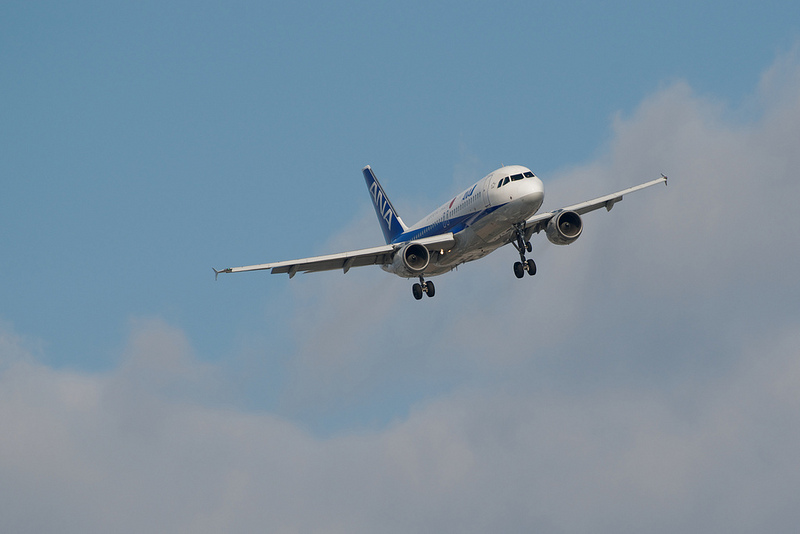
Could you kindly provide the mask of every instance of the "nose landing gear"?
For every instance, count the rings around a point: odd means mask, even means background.
[[[526,259],[526,250],[528,253],[532,252],[532,245],[529,241],[525,241],[524,229],[524,225],[515,225],[515,232],[516,240],[511,242],[520,254],[520,261],[514,263],[514,273],[517,278],[523,278],[526,270],[531,277],[536,274],[537,267],[533,259]]]
[[[428,297],[433,297],[435,293],[435,287],[432,281],[425,281],[423,276],[421,274],[419,277],[420,283],[415,283],[412,287],[412,292],[415,299],[418,300],[422,299],[423,293],[426,293]]]

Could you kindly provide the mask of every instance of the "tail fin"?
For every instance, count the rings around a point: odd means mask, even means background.
[[[374,207],[380,223],[387,244],[391,243],[408,228],[405,225],[399,217],[369,165],[362,169],[365,180],[373,201]]]

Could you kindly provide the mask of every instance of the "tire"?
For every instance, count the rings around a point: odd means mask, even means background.
[[[419,283],[415,283],[412,287],[412,292],[415,299],[418,300],[422,299],[422,297],[423,291],[421,286]]]
[[[434,282],[429,281],[427,282],[426,283],[426,292],[428,297],[433,297],[435,294],[435,287],[433,283]]]
[[[537,268],[535,263],[533,259],[528,259],[527,262],[528,270],[528,274],[531,276],[535,275],[537,271]]]
[[[513,267],[515,276],[520,279],[524,277],[524,273],[525,271],[522,263],[520,262],[515,262]]]
[[[529,241],[525,243],[526,250],[528,253],[532,252],[532,245],[530,241]]]

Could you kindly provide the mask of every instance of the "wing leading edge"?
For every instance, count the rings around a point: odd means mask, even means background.
[[[591,200],[549,212],[538,214],[530,218],[525,221],[525,226],[530,229],[536,234],[546,227],[549,220],[557,214],[563,211],[573,211],[581,215],[605,207],[609,212],[614,205],[622,200],[624,195],[644,189],[662,183],[667,184],[668,178],[662,174],[661,178],[620,191]]]
[[[399,243],[333,254],[293,260],[255,265],[214,270],[216,276],[222,273],[233,273],[263,270],[269,270],[273,274],[289,274],[290,279],[298,272],[308,273],[342,269],[343,273],[347,273],[350,268],[371,265],[385,265],[391,263],[395,251],[408,243]],[[448,233],[413,241],[431,250],[448,249],[454,247],[455,241],[453,233]]]

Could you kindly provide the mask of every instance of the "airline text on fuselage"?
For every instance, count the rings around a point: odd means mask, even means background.
[[[470,190],[465,192],[461,200],[465,200],[473,194],[478,184],[475,184]]]

